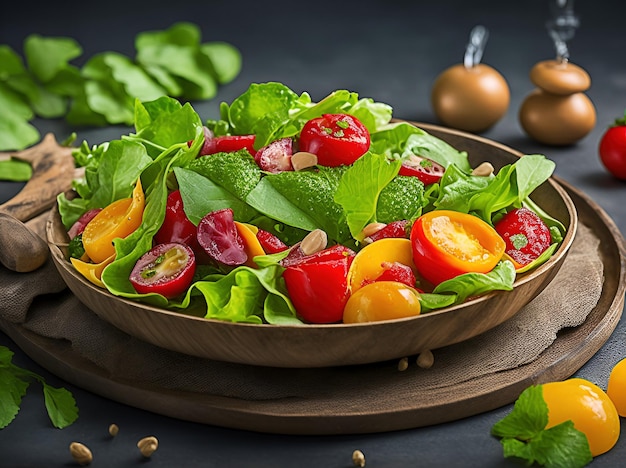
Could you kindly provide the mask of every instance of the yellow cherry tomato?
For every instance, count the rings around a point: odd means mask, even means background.
[[[613,402],[620,416],[626,417],[626,359],[622,359],[612,369],[608,382],[607,393],[609,397]]]
[[[354,293],[365,284],[378,278],[385,270],[384,263],[400,263],[409,266],[415,273],[416,269],[413,260],[411,240],[403,238],[385,238],[376,241],[366,246],[357,253],[350,267],[347,278],[350,291]]]
[[[505,252],[506,244],[493,227],[478,217],[470,214],[447,210],[434,210],[419,217],[413,225],[410,236],[413,248],[413,257],[417,268],[423,277],[435,285],[459,275],[471,272],[486,273],[492,270],[500,260]]]
[[[266,255],[256,235],[258,231],[258,227],[246,223],[242,223],[235,221],[234,223],[239,234],[243,240],[244,246],[248,259],[244,265],[254,268],[259,268],[253,260],[254,256]]]
[[[97,214],[85,227],[82,238],[85,251],[89,258],[95,263],[101,263],[116,253],[112,240],[119,238],[125,238],[133,232],[140,226],[145,205],[145,199],[140,180],[138,180],[133,191],[132,197],[118,200],[110,204]]]
[[[419,299],[419,292],[403,283],[392,281],[376,281],[365,285],[360,288],[350,296],[344,309],[343,318],[343,323],[357,323],[388,320],[416,316],[420,314],[421,310]]]
[[[569,420],[573,422],[575,428],[586,435],[592,456],[597,456],[610,450],[617,442],[620,432],[620,419],[614,404],[605,392],[596,385],[584,379],[573,378],[562,381],[542,384],[544,399],[548,407],[549,422],[545,429],[552,427]]]
[[[86,262],[82,260],[74,258],[69,258],[72,264],[78,272],[82,274],[89,281],[99,287],[105,288],[105,286],[101,279],[103,269],[115,260],[115,253],[108,258],[97,264]]]

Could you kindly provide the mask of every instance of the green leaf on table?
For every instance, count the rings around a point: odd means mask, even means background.
[[[23,396],[25,395],[31,379],[37,380],[43,387],[45,405],[49,416],[54,426],[58,428],[64,428],[75,422],[78,417],[78,411],[74,397],[69,391],[63,388],[55,388],[48,385],[43,377],[31,371],[19,367],[12,363],[13,353],[6,346],[0,346],[0,429],[9,425],[14,419],[19,411]]]
[[[0,363],[0,430],[10,424],[18,414],[22,399],[26,392],[30,383],[19,378],[12,372],[10,367],[3,363]]]
[[[36,115],[45,118],[56,118],[64,116],[67,112],[68,106],[67,98],[54,93],[48,90],[41,84],[34,80],[30,74],[25,73],[23,74],[10,76],[5,82],[10,88],[24,96]]]
[[[45,405],[50,419],[55,427],[62,428],[69,426],[78,418],[78,409],[74,398],[70,392],[64,388],[55,388],[42,381]]]
[[[237,48],[230,44],[225,42],[210,42],[199,45],[201,52],[207,56],[213,64],[217,79],[219,84],[226,84],[234,80],[241,70],[242,62],[241,52]]]
[[[27,72],[22,59],[9,45],[0,45],[0,81],[4,81],[9,77],[13,75],[20,75]]]
[[[27,37],[24,43],[24,52],[29,69],[38,80],[42,83],[46,83],[53,79],[59,72],[67,66],[69,61],[82,55],[82,48],[74,39],[67,37],[43,37],[37,34],[32,34]]]
[[[0,180],[20,182],[27,182],[32,176],[32,168],[30,163],[14,159],[10,159],[8,160],[0,160]]]
[[[0,139],[0,151],[20,149],[23,149],[32,145],[39,141],[40,137],[39,131],[24,118],[16,114],[8,112],[4,113],[0,113],[0,135],[3,135]]]
[[[148,72],[155,67],[162,72],[166,72],[174,78],[182,90],[182,95],[191,100],[209,99],[215,96],[217,90],[216,73],[210,58],[200,51],[200,31],[197,25],[190,23],[180,22],[163,31],[151,31],[140,33],[136,38],[135,44],[137,52],[136,59]]]
[[[548,408],[543,397],[542,385],[535,385],[529,387],[522,392],[515,403],[513,410],[506,416],[492,426],[491,434],[499,438],[503,448],[503,453],[506,458],[514,458],[523,460],[529,465],[536,463],[542,466],[553,467],[582,468],[593,460],[586,436],[575,428],[571,420],[545,430],[548,423]]]

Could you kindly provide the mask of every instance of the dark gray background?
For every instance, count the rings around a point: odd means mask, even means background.
[[[585,68],[591,75],[593,85],[587,93],[597,108],[597,126],[586,138],[569,147],[547,147],[527,139],[516,118],[521,102],[533,88],[527,73],[535,62],[555,57],[545,26],[549,12],[547,0],[507,1],[373,1],[301,2],[280,0],[275,2],[199,1],[112,1],[104,2],[13,2],[0,13],[0,44],[9,44],[21,53],[24,38],[30,34],[74,37],[85,50],[78,64],[97,53],[111,50],[134,56],[133,38],[141,31],[166,28],[176,21],[190,21],[202,26],[203,41],[226,40],[241,49],[244,69],[236,80],[220,89],[215,100],[193,104],[203,119],[217,117],[219,101],[230,101],[254,82],[279,81],[318,100],[335,89],[348,89],[392,105],[395,117],[438,124],[430,105],[430,90],[435,77],[446,68],[461,61],[471,28],[480,23],[489,29],[490,37],[482,61],[498,69],[510,84],[512,105],[503,119],[483,135],[526,153],[543,153],[557,163],[556,174],[589,195],[612,217],[622,232],[626,232],[626,183],[614,179],[601,165],[596,148],[605,128],[626,109],[625,3],[618,1],[578,1],[574,7],[582,23],[570,45],[571,61]],[[11,425],[0,431],[0,466],[72,466],[67,449],[72,440],[84,441],[97,453],[93,466],[133,466],[143,464],[133,444],[143,435],[156,434],[162,446],[148,464],[153,467],[185,466],[350,467],[352,451],[357,447],[366,453],[367,467],[428,466],[519,466],[503,458],[499,442],[488,434],[493,423],[510,411],[510,406],[457,422],[412,430],[360,436],[309,437],[266,435],[195,424],[163,417],[112,402],[55,378],[23,354],[9,338],[0,333],[0,343],[16,351],[16,362],[43,374],[51,383],[72,389],[82,414],[75,424],[61,431],[50,428],[39,391],[33,386],[23,401],[21,412]],[[624,347],[626,327],[622,322],[609,341],[577,374],[603,385],[610,367],[626,354]],[[61,141],[73,131],[94,145],[129,132],[124,126],[101,129],[69,128],[62,120],[35,121],[41,132],[53,131]],[[594,460],[593,466],[622,466],[626,455],[625,435],[614,450]],[[9,199],[22,186],[0,183],[0,200]],[[107,440],[106,429],[113,420],[123,429],[115,441]]]

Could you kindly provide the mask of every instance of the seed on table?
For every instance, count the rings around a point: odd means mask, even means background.
[[[147,458],[151,456],[158,448],[158,441],[156,437],[152,436],[147,436],[149,437],[145,437],[138,442],[137,445],[142,455]]]
[[[408,366],[408,358],[406,357],[404,357],[400,359],[398,363],[398,369],[399,371],[403,371],[407,370]]]
[[[362,451],[358,450],[355,450],[352,455],[352,460],[354,465],[358,467],[365,467],[365,457]]]
[[[72,457],[78,464],[83,465],[88,465],[93,461],[93,457],[91,450],[83,444],[78,442],[72,442],[69,447],[70,453]]]
[[[108,429],[109,434],[113,437],[115,437],[119,432],[119,427],[115,424],[111,424]]]

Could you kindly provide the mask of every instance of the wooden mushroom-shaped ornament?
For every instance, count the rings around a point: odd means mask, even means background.
[[[431,103],[437,118],[444,124],[450,127],[474,133],[481,133],[493,126],[508,110],[510,99],[510,91],[507,82],[499,72],[490,66],[480,62],[488,34],[487,29],[482,26],[476,26],[471,33],[464,59],[464,63],[454,65],[444,71],[436,78],[431,91]]]
[[[530,78],[536,88],[524,100],[520,108],[519,115],[520,124],[526,133],[532,138],[541,143],[556,146],[563,146],[572,144],[583,138],[594,128],[596,121],[596,113],[594,105],[584,92],[590,87],[591,81],[587,72],[580,67],[566,60],[546,60],[538,63],[531,69]]]
[[[526,133],[538,142],[555,146],[563,146],[572,144],[584,137],[592,130],[596,122],[596,111],[591,101],[584,93],[591,85],[590,77],[584,69],[570,62],[567,41],[572,39],[579,22],[573,10],[573,0],[556,0],[551,2],[553,17],[547,24],[548,31],[556,50],[556,59],[542,61],[534,65],[530,73],[530,79],[536,87],[523,101],[519,113],[520,124]]]

